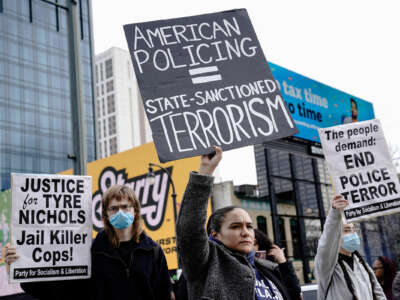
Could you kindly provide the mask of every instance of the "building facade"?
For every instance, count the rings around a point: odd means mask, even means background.
[[[0,164],[0,189],[4,190],[10,187],[10,172],[33,173],[56,173],[73,167],[73,163],[67,155],[73,155],[71,114],[67,10],[41,0],[0,0]],[[95,160],[95,140],[93,98],[93,82],[91,0],[78,0],[79,10],[80,40],[82,80],[82,92],[84,107],[88,161]],[[58,0],[58,5],[67,6],[69,0]]]
[[[129,52],[119,48],[113,47],[97,55],[96,54],[95,73],[96,80],[95,89],[96,100],[95,103],[96,110],[97,142],[97,154],[98,158],[103,158],[116,153],[124,151],[149,142],[152,140],[150,128],[146,117],[144,111],[142,102],[138,88]]]

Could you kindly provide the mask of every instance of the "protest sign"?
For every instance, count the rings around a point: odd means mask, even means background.
[[[341,194],[349,201],[349,205],[344,211],[344,218],[348,221],[360,221],[379,216],[400,212],[400,192],[399,180],[392,162],[379,120],[375,119],[374,120],[352,123],[318,130],[329,171],[332,177],[334,187],[337,194]]]
[[[162,162],[208,153],[213,145],[218,145],[227,150],[296,134],[297,130],[270,70],[246,10],[242,9],[217,13],[165,20],[124,25],[125,32],[144,107],[150,124],[159,159]]]
[[[19,259],[11,265],[10,282],[21,282],[77,279],[90,277],[91,269],[91,257],[90,253],[92,229],[91,212],[91,176],[68,176],[54,175],[20,174],[11,174],[12,184],[11,241],[17,250]]]

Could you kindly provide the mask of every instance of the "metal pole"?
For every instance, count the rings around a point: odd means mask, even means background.
[[[272,176],[272,168],[269,156],[269,152],[267,148],[264,148],[264,153],[267,175],[267,180],[269,188],[269,197],[270,203],[269,201],[271,212],[271,218],[272,220],[274,240],[275,244],[276,244],[280,245],[281,241],[280,231],[279,230],[278,215],[277,200],[275,195],[275,191],[274,184]],[[266,198],[266,201],[268,201],[268,198]]]
[[[166,174],[167,172],[169,182],[171,183],[172,189],[172,196],[173,204],[174,220],[176,224],[177,217],[176,200],[176,196],[177,196],[174,183],[172,179],[171,175],[169,171],[163,167],[157,164],[151,163],[149,163],[149,165],[150,167],[155,166],[159,168],[165,172]]]
[[[68,29],[69,51],[70,83],[71,110],[73,145],[74,153],[72,157],[74,162],[74,166],[73,168],[74,174],[81,175],[87,175],[87,157],[85,136],[84,105],[82,95],[80,52],[80,44],[79,31],[77,0],[68,0]]]

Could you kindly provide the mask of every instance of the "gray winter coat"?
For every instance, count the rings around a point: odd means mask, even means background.
[[[203,299],[234,300],[255,300],[255,274],[246,257],[208,239],[205,229],[207,214],[208,199],[211,193],[213,177],[200,175],[192,172],[184,195],[177,224],[177,241],[179,257],[183,273],[187,281],[189,299],[198,300]],[[279,279],[280,273],[286,275],[294,272],[291,264],[277,264],[264,260],[255,259],[256,268],[270,279],[279,289],[285,300],[290,299],[288,290],[285,286],[293,286],[292,278],[283,276]]]
[[[342,269],[338,263],[338,257],[340,246],[342,221],[340,211],[332,208],[329,213],[325,223],[323,232],[319,240],[317,252],[315,259],[315,273],[318,283],[318,300],[352,300],[353,298],[345,280],[344,274]],[[356,256],[354,254],[354,271],[345,263],[346,269],[351,279],[357,299],[364,300],[373,300],[371,281],[368,272],[373,272],[369,266],[367,271]],[[382,289],[375,276],[373,274],[374,290],[377,300],[385,300],[386,297]],[[332,277],[332,281],[329,288],[329,286]],[[326,292],[328,296],[325,298]]]

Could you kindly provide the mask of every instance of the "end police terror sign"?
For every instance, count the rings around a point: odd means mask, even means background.
[[[345,199],[349,201],[349,205],[344,211],[344,218],[348,221],[360,221],[379,216],[400,212],[400,189],[399,180],[392,162],[379,120],[375,119],[374,120],[359,122],[322,129],[319,130],[320,137],[329,171],[332,177],[334,186],[336,193],[343,195]]]
[[[91,271],[91,262],[90,249],[92,240],[91,199],[91,176],[74,176],[27,174],[20,174],[12,173],[12,184],[11,242],[17,249],[19,259],[11,265],[9,282],[18,282],[60,280],[89,278]]]
[[[272,75],[246,10],[240,9],[230,11],[173,19],[125,25],[124,29],[144,106],[151,128],[160,161],[164,162],[207,153],[214,144],[227,150],[296,134],[298,131],[282,97],[277,84]]]

